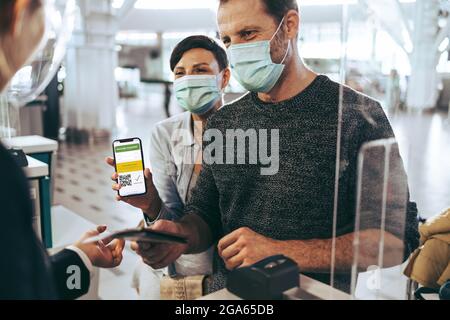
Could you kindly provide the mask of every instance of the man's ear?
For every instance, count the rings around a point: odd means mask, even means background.
[[[286,15],[286,27],[285,34],[289,37],[287,38],[292,39],[296,38],[299,32],[300,26],[300,15],[298,11],[294,10],[289,10],[287,14]]]
[[[231,77],[231,71],[229,67],[228,67],[223,70],[222,85],[222,90],[224,90],[228,85],[230,81]]]

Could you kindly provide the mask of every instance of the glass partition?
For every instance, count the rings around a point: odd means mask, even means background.
[[[339,78],[339,98],[336,115],[337,131],[334,206],[332,215],[333,225],[331,233],[330,272],[330,286],[350,294],[351,299],[406,299],[408,279],[403,275],[406,260],[418,244],[417,220],[417,209],[410,196],[409,156],[416,151],[414,141],[410,130],[405,130],[405,122],[422,117],[409,110],[415,106],[407,101],[412,94],[408,88],[416,75],[411,74],[413,44],[410,26],[414,23],[413,15],[416,3],[405,4],[395,0],[378,1],[364,0],[354,4],[341,4],[339,77],[335,68],[329,70],[330,77]],[[320,71],[327,74],[326,65],[320,64],[326,69]],[[329,299],[334,297],[331,289]],[[361,42],[362,34],[366,40]],[[364,48],[359,47],[363,42]]]
[[[351,280],[351,293],[354,298],[361,299],[400,299],[405,297],[406,288],[403,279],[401,265],[405,258],[405,230],[407,217],[408,189],[406,176],[400,156],[397,141],[393,138],[389,139],[371,141],[364,144],[358,155],[355,223],[353,247],[353,258]]]
[[[18,109],[11,106],[8,102],[5,94],[0,94],[0,139],[8,139],[17,135],[20,133],[20,119],[19,114],[20,114]]]

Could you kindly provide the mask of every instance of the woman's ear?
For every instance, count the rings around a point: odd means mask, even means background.
[[[225,89],[228,85],[230,81],[231,75],[231,71],[229,67],[228,67],[223,70],[222,85],[222,90],[226,90]]]

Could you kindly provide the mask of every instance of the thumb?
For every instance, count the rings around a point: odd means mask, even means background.
[[[108,226],[102,225],[98,226],[97,225],[97,230],[98,234],[100,234],[106,231],[107,227]]]
[[[115,163],[114,158],[110,157],[106,157],[108,158],[105,158],[105,162],[109,165],[113,167],[114,167]]]
[[[97,228],[93,230],[91,230],[85,233],[85,236],[88,237],[93,237],[98,235],[102,233],[106,230],[107,227],[105,226],[97,226]]]
[[[107,227],[103,225],[101,226],[97,226],[97,228],[93,230],[88,231],[85,233],[84,233],[82,237],[79,241],[79,242],[83,242],[83,241],[93,237],[97,236],[105,231],[107,228]]]
[[[150,179],[152,179],[152,174],[149,168],[146,168],[144,171],[145,178]]]
[[[173,233],[177,233],[178,229],[176,224],[170,221],[162,220],[158,220],[152,225],[150,229],[156,231],[166,232]]]

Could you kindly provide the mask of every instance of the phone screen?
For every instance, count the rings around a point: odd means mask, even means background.
[[[121,140],[114,141],[113,146],[116,170],[118,174],[118,183],[122,186],[119,192],[119,195],[124,197],[138,195],[142,195],[147,192],[146,187],[144,173],[144,165],[142,148],[142,144],[140,138],[135,138],[131,139]]]

